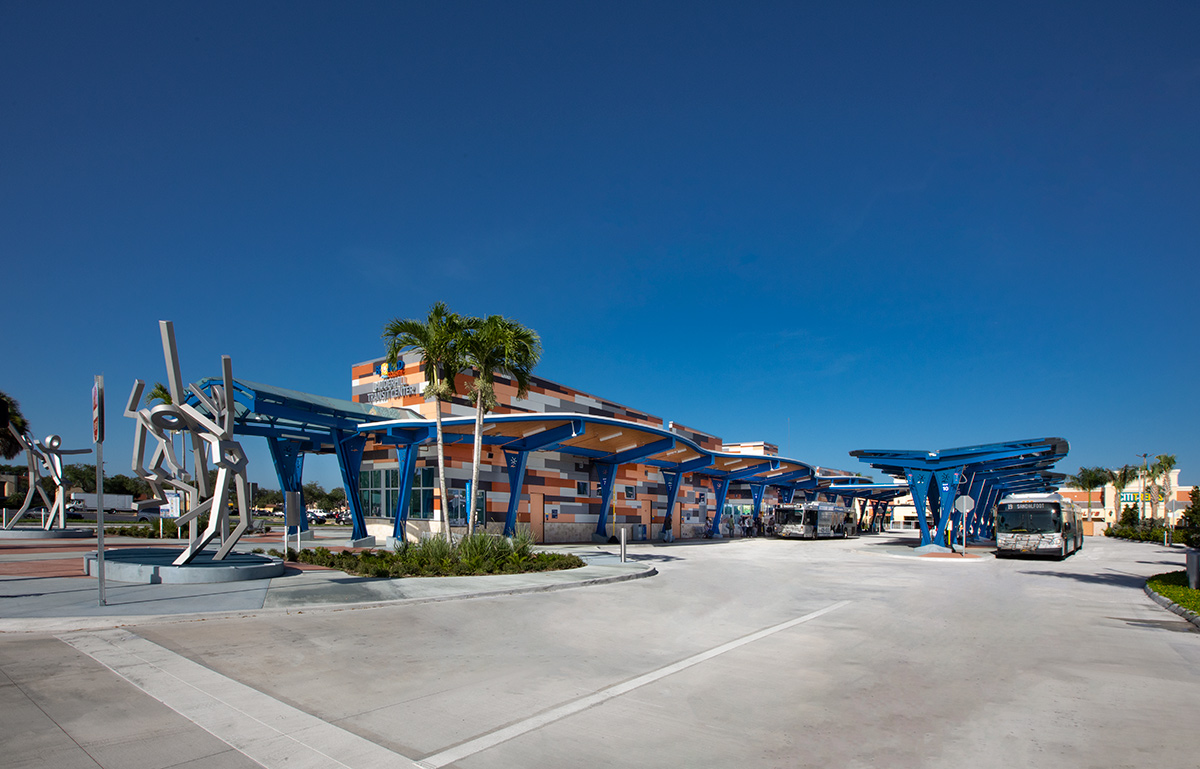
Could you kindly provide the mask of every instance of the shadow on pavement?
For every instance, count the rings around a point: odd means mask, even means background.
[[[1106,617],[1109,619],[1125,623],[1131,626],[1145,628],[1159,629],[1182,633],[1188,633],[1195,632],[1196,628],[1189,622],[1180,618],[1172,619],[1155,620],[1112,617]]]
[[[1142,589],[1146,581],[1146,577],[1140,575],[1119,573],[1084,574],[1058,571],[1050,571],[1023,571],[1018,573],[1032,575],[1053,577],[1073,580],[1081,583],[1116,586]]]

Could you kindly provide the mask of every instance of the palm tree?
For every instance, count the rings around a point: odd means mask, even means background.
[[[1136,466],[1125,465],[1116,470],[1106,470],[1108,480],[1114,487],[1114,498],[1115,516],[1114,523],[1120,523],[1122,514],[1121,495],[1124,489],[1130,484],[1137,479],[1140,471]]]
[[[479,471],[484,415],[495,408],[494,375],[498,373],[511,377],[517,385],[519,399],[527,396],[532,371],[540,359],[541,343],[537,333],[517,322],[498,315],[491,315],[484,319],[470,319],[469,332],[464,341],[463,350],[465,362],[477,371],[469,396],[476,408],[471,489],[468,505],[468,532],[473,533],[479,481]]]
[[[1163,497],[1164,511],[1164,519],[1169,520],[1169,507],[1168,503],[1172,492],[1170,473],[1176,466],[1177,460],[1175,455],[1162,454],[1157,456],[1155,464],[1150,469],[1152,477],[1156,479],[1155,488]],[[1152,505],[1158,504],[1152,501]]]
[[[464,318],[448,310],[444,302],[437,302],[431,308],[426,320],[408,319],[394,319],[385,326],[382,336],[387,346],[387,359],[389,367],[393,366],[404,352],[411,350],[419,353],[425,373],[426,386],[424,396],[435,401],[436,442],[442,518],[447,541],[452,541],[449,524],[442,421],[442,403],[450,400],[456,394],[454,378],[463,367],[460,349],[466,332]]]
[[[0,456],[6,459],[12,459],[25,448],[9,430],[7,426],[11,423],[18,433],[23,434],[28,431],[28,422],[22,413],[18,402],[4,392],[0,390]]]
[[[154,386],[146,395],[144,399],[144,403],[149,406],[152,401],[158,401],[163,404],[168,405],[172,404],[172,398],[166,385],[161,382],[156,382]]]
[[[1092,491],[1103,486],[1108,480],[1108,473],[1104,468],[1098,467],[1087,468],[1081,467],[1078,473],[1067,478],[1069,484],[1088,493],[1088,511],[1089,517],[1091,512],[1091,495]]]

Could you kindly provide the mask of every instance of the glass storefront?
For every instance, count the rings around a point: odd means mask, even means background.
[[[364,516],[394,518],[400,487],[398,469],[391,469],[362,470],[359,478],[361,498]],[[409,503],[409,519],[431,519],[433,515],[434,490],[436,483],[436,468],[429,467],[415,469]]]

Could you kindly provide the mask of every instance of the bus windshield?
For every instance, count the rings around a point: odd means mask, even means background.
[[[1056,532],[1061,529],[1061,515],[1057,509],[1047,507],[1039,509],[1006,509],[1002,506],[997,514],[996,527],[997,532],[1010,533],[1045,533]]]

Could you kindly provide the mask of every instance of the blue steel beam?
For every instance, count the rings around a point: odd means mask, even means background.
[[[505,448],[504,452],[509,480],[510,497],[503,535],[510,538],[516,534],[516,518],[519,505],[522,494],[528,451],[522,450],[515,451]]]
[[[648,456],[672,449],[677,441],[672,437],[667,437],[642,446],[629,449],[615,454],[605,462],[616,465],[634,462]]]
[[[719,524],[723,511],[730,483],[729,477],[722,477],[712,476],[711,479],[716,499],[716,509],[711,526],[710,533],[713,539],[717,539],[722,538],[719,529]]]
[[[581,420],[571,420],[565,424],[542,431],[524,438],[515,439],[503,445],[506,451],[520,451],[524,452],[549,449],[562,441],[579,435],[583,428]]]
[[[750,484],[753,506],[753,517],[756,522],[760,519],[761,507],[765,489],[765,484],[756,483]]]
[[[301,506],[304,508],[302,476],[304,455],[298,442],[280,438],[268,439],[268,444],[282,492],[301,492]],[[298,531],[308,531],[307,515],[302,515]],[[290,526],[284,530],[289,534],[295,534],[298,527]]]
[[[662,474],[667,488],[667,504],[662,532],[660,536],[665,542],[674,540],[673,529],[673,514],[682,480],[683,473],[664,470]]]
[[[929,485],[933,475],[931,471],[920,469],[910,469],[904,474],[912,494],[918,522],[921,533],[921,546],[932,544],[932,540],[926,517],[926,508]]]
[[[361,463],[367,436],[358,433],[341,430],[333,430],[331,436],[334,440],[338,462],[352,520],[352,539],[359,540],[367,536],[362,508],[361,497],[359,491]]]
[[[406,526],[411,508],[411,497],[417,460],[419,456],[419,443],[408,443],[396,445],[398,462],[399,486],[394,513],[393,538],[401,543],[407,540]]]
[[[608,536],[607,527],[608,517],[612,499],[613,489],[617,466],[612,464],[599,464],[594,465],[600,478],[601,490],[601,507],[595,535],[607,540]]]

